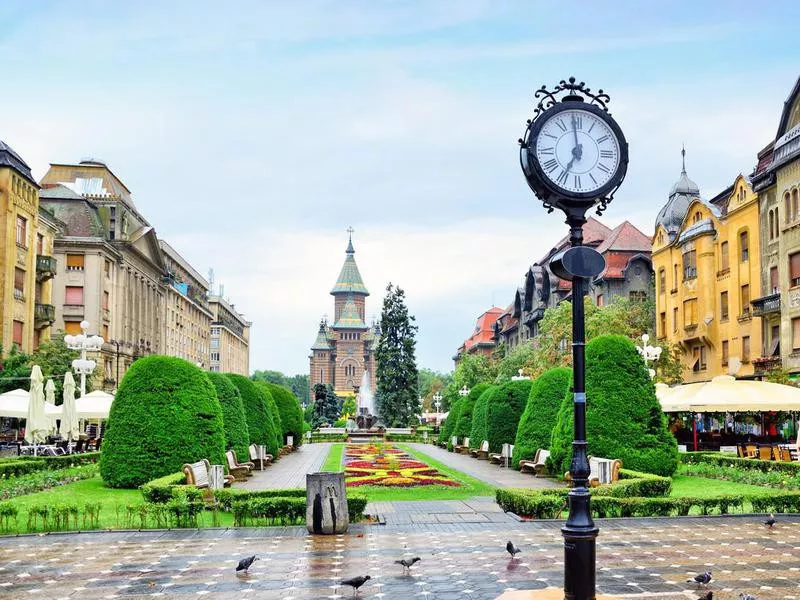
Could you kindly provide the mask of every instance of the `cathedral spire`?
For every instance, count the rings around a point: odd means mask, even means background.
[[[351,255],[355,253],[354,248],[352,242],[352,234],[354,230],[351,225],[346,231],[347,231],[349,235],[349,239],[348,246],[346,252],[346,254]]]
[[[338,278],[333,288],[330,293],[333,295],[342,294],[358,294],[366,296],[370,294],[364,284],[354,258],[355,251],[352,242],[352,236],[353,230],[350,226],[347,230],[349,237],[348,245],[346,251],[346,257]]]

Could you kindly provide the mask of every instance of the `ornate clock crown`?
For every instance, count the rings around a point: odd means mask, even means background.
[[[582,81],[576,84],[576,78],[573,76],[566,81],[562,80],[550,91],[545,84],[535,91],[534,96],[539,101],[534,111],[534,119],[542,112],[553,106],[560,101],[572,101],[585,102],[588,98],[589,103],[597,106],[607,113],[608,111],[607,105],[610,101],[610,96],[601,89],[595,93]],[[561,94],[566,94],[559,99],[557,96]]]

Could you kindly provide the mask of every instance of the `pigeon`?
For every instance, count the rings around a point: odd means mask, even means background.
[[[395,564],[402,564],[403,568],[404,573],[406,569],[410,570],[416,562],[418,562],[421,560],[418,556],[410,559],[395,560]]]
[[[240,560],[236,568],[236,571],[244,571],[247,575],[249,569],[255,561],[260,559],[255,555]]]
[[[774,517],[774,514],[770,514],[769,518],[765,521],[764,520],[764,525],[771,529],[772,529],[776,521]]]
[[[358,593],[359,588],[364,585],[367,581],[372,578],[368,575],[364,576],[359,576],[348,579],[341,582],[341,585],[344,585],[353,587],[354,592],[353,596],[355,597]]]
[[[699,586],[702,585],[706,585],[711,582],[712,578],[712,574],[710,570],[704,573],[697,575],[693,578],[686,581],[690,583],[695,583]]]
[[[708,591],[706,594],[698,598],[697,600],[713,600],[713,593],[712,591]]]
[[[756,600],[756,597],[750,594],[740,593],[739,596],[740,600]]]
[[[507,552],[511,555],[512,559],[516,557],[516,554],[520,553],[522,551],[517,547],[510,541],[508,541],[506,547]]]

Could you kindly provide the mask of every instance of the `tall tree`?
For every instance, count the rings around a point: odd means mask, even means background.
[[[63,384],[64,374],[71,369],[72,361],[81,355],[77,350],[70,350],[63,341],[63,334],[57,334],[52,336],[50,341],[42,344],[30,357],[30,365],[36,364],[41,367],[45,379],[52,378],[55,385],[55,396],[56,404],[60,405],[63,401]],[[86,393],[91,392],[93,388],[93,377],[86,377]],[[102,369],[102,365],[98,364],[98,369]],[[80,380],[78,375],[75,380]]]
[[[4,393],[18,388],[29,389],[30,384],[29,379],[31,373],[30,356],[20,351],[16,345],[12,345],[6,356],[4,356],[0,347],[0,393]]]
[[[405,291],[389,283],[381,314],[381,336],[376,353],[377,365],[377,406],[380,417],[386,425],[407,427],[414,422],[416,415],[420,413],[422,408],[418,399],[418,374],[415,357],[416,335],[418,328],[414,323],[415,318],[409,314],[405,301]]]
[[[332,386],[319,383],[314,385],[315,400],[311,425],[316,428],[323,424],[333,424],[339,417],[341,413],[341,406],[338,398],[334,392]]]

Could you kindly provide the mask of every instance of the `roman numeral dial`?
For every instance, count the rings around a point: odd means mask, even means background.
[[[533,157],[539,171],[549,183],[550,187],[554,187],[566,194],[572,193],[589,194],[601,189],[614,177],[620,165],[620,142],[611,126],[604,118],[589,110],[571,108],[557,112],[550,117],[542,116],[547,119],[541,126],[532,145]]]

